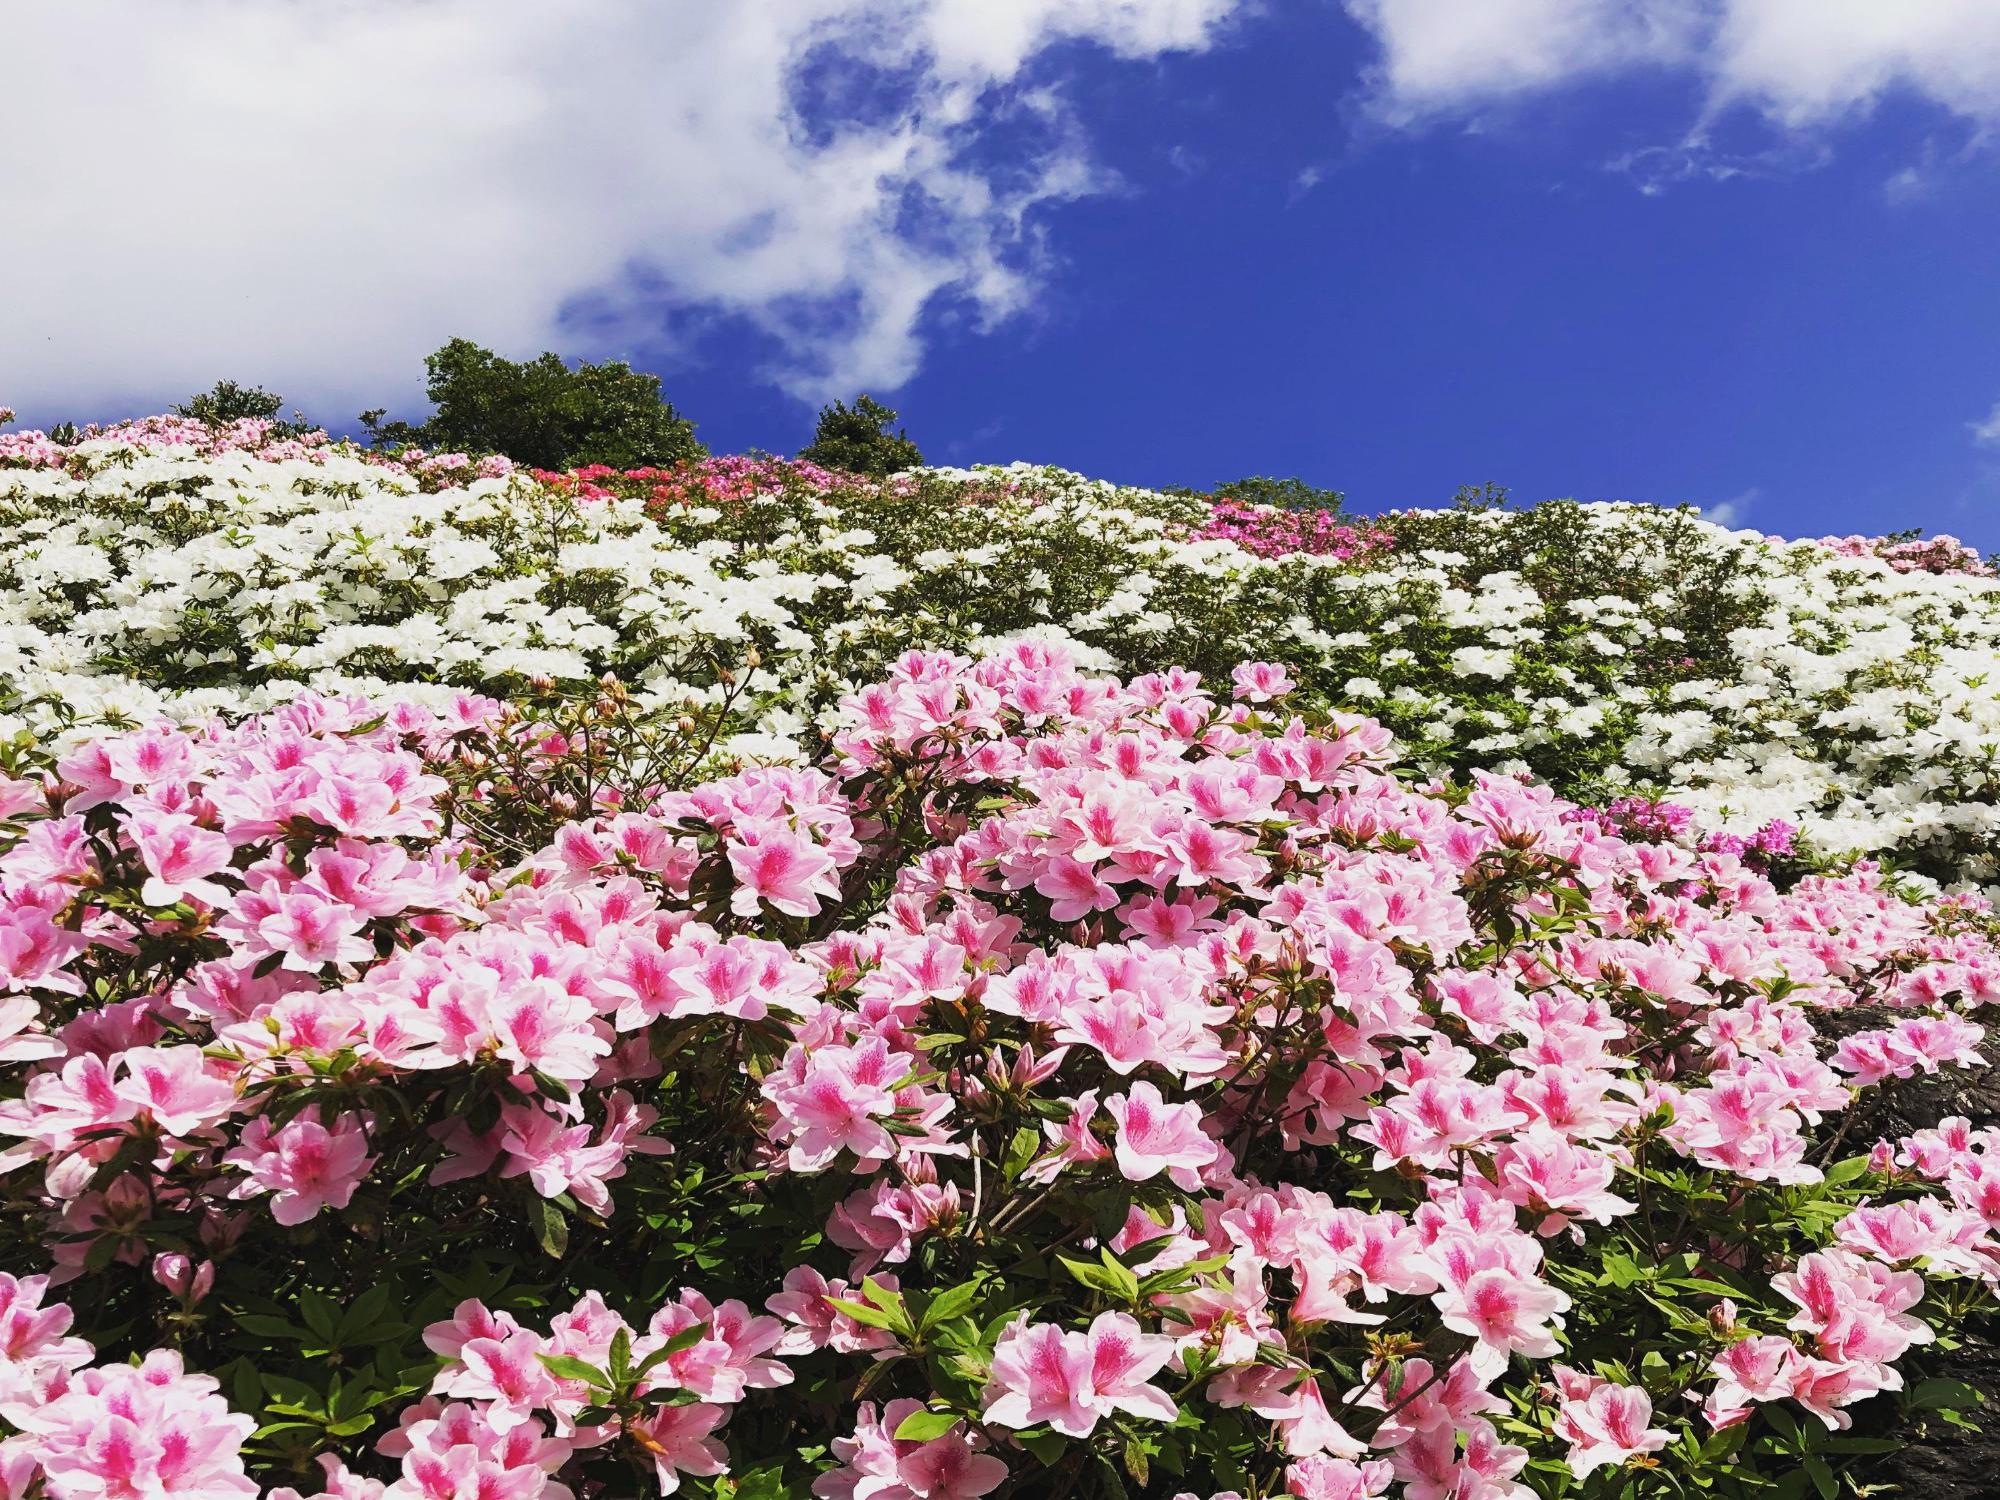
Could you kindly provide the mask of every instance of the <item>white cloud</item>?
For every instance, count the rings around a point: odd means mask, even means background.
[[[1975,442],[1984,445],[2000,445],[2000,401],[1996,401],[1995,405],[1985,418],[1968,424]]]
[[[610,351],[724,314],[745,317],[781,351],[772,378],[805,397],[906,380],[920,361],[927,315],[943,297],[988,322],[1019,312],[1032,296],[1039,257],[1033,210],[1103,185],[1061,97],[1027,70],[1055,42],[1087,39],[1131,60],[1209,45],[1234,0],[161,0],[24,0],[9,8],[0,71],[0,256],[0,384],[30,421],[38,406],[146,404],[227,376],[261,382],[336,414],[414,391],[422,353],[460,332],[513,354],[560,346],[559,313],[583,307],[600,350]],[[995,129],[1021,144],[1005,152],[965,150]]]
[[[1705,84],[1709,115],[1736,105],[1750,106],[1784,128],[1806,128],[1867,110],[1892,91],[1909,90],[1982,129],[2000,122],[2000,5],[1992,0],[1344,0],[1348,14],[1374,35],[1383,53],[1372,79],[1371,106],[1380,117],[1397,124],[1470,111],[1536,92],[1645,67],[1689,69]]]
[[[1720,99],[1752,101],[1785,125],[1805,126],[1868,108],[1891,90],[1909,88],[1952,112],[1986,124],[2000,120],[2000,7],[1991,0],[1728,0],[1710,50],[1710,72]]]
[[[1761,488],[1753,486],[1730,498],[1713,505],[1700,507],[1703,518],[1721,526],[1740,529],[1751,510],[1761,497]]]
[[[1384,52],[1372,80],[1376,110],[1394,123],[1407,123],[1428,115],[1460,112],[1472,105],[1643,64],[1679,61],[1691,54],[1701,14],[1690,0],[1431,0],[1346,0],[1347,13],[1376,36]]]

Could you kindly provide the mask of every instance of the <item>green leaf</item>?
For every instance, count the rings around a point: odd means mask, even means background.
[[[330,1343],[334,1342],[338,1327],[338,1316],[329,1300],[313,1289],[305,1289],[300,1295],[298,1307],[306,1325],[313,1333]]]
[[[1956,1409],[1974,1410],[1981,1404],[1982,1397],[1976,1389],[1965,1383],[1944,1378],[1932,1378],[1919,1382],[1910,1394],[1910,1404],[1913,1410]]]
[[[539,1093],[557,1103],[568,1103],[572,1097],[571,1091],[565,1083],[538,1070],[531,1070],[531,1075]]]
[[[340,1319],[337,1332],[343,1340],[351,1340],[362,1331],[381,1321],[390,1309],[393,1293],[389,1284],[378,1284],[368,1289],[347,1306]]]
[[[231,1380],[232,1404],[240,1412],[253,1413],[262,1410],[263,1388],[261,1378],[253,1363],[247,1359],[238,1359]]]
[[[1634,1258],[1623,1252],[1607,1252],[1603,1257],[1604,1274],[1602,1283],[1621,1289],[1635,1284],[1644,1277],[1644,1273]]]
[[[569,1232],[568,1221],[556,1204],[546,1199],[536,1199],[535,1204],[535,1231],[537,1243],[552,1258],[560,1259],[567,1249]]]
[[[1058,1255],[1057,1259],[1073,1278],[1081,1284],[1122,1302],[1136,1301],[1138,1290],[1137,1278],[1131,1278],[1128,1270],[1124,1277],[1130,1278],[1129,1295],[1126,1281],[1102,1265],[1074,1260],[1066,1256]]]
[[[310,1336],[306,1330],[283,1318],[260,1314],[244,1314],[238,1316],[234,1321],[237,1326],[262,1338],[273,1339],[302,1344]]]
[[[1668,1282],[1668,1286],[1734,1298],[1746,1295],[1742,1291],[1717,1281],[1701,1278],[1675,1278]]]
[[[667,1357],[692,1347],[708,1336],[709,1324],[697,1323],[672,1335],[663,1346],[647,1359],[649,1368],[654,1359]]]
[[[983,1278],[976,1278],[939,1292],[924,1311],[920,1324],[920,1331],[926,1333],[938,1326],[968,1312],[978,1296]]]
[[[1100,1247],[1100,1257],[1106,1271],[1118,1289],[1119,1298],[1128,1303],[1135,1303],[1139,1300],[1140,1290],[1138,1278],[1106,1247]]]
[[[1837,1483],[1831,1470],[1824,1460],[1814,1455],[1806,1455],[1803,1459],[1803,1469],[1811,1479],[1823,1500],[1837,1500]]]
[[[605,1371],[573,1356],[537,1354],[537,1357],[551,1373],[560,1379],[582,1381],[595,1389],[610,1390],[614,1388],[611,1378]]]
[[[869,1304],[851,1299],[827,1297],[826,1302],[854,1320],[867,1326],[893,1331],[898,1329],[898,1317]]]
[[[1031,1437],[1017,1434],[1017,1439],[1043,1467],[1051,1467],[1060,1462],[1067,1448],[1067,1439],[1060,1434],[1050,1432]]]
[[[735,1481],[734,1500],[791,1500],[802,1492],[789,1487],[785,1482],[782,1462],[760,1466],[745,1473]]]
[[[944,1435],[959,1424],[960,1418],[954,1413],[919,1410],[909,1414],[898,1426],[893,1435],[896,1440],[924,1442]]]
[[[1144,1486],[1148,1482],[1150,1469],[1145,1441],[1137,1436],[1127,1439],[1123,1451],[1123,1459],[1125,1470],[1137,1484]]]
[[[1162,1292],[1177,1290],[1195,1284],[1201,1276],[1220,1269],[1228,1264],[1230,1257],[1225,1255],[1205,1258],[1182,1265],[1149,1273],[1138,1280],[1138,1288],[1141,1295],[1149,1297]]]
[[[1012,1183],[1030,1165],[1039,1153],[1043,1138],[1042,1133],[1031,1126],[1024,1126],[1017,1129],[1010,1139],[1002,1159],[1002,1174],[1005,1181]]]
[[[1797,1420],[1781,1407],[1768,1405],[1762,1408],[1765,1417],[1782,1436],[1794,1451],[1801,1447],[1801,1433]]]
[[[891,1315],[894,1321],[886,1326],[906,1336],[913,1336],[915,1329],[904,1299],[900,1293],[870,1276],[863,1279],[861,1290],[865,1298],[876,1307]]]

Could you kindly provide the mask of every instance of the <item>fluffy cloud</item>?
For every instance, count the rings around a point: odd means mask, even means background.
[[[920,360],[927,317],[944,302],[987,322],[1015,314],[1031,294],[1040,257],[1033,210],[1102,185],[1059,93],[1033,65],[1055,43],[1088,40],[1132,60],[1209,45],[1233,0],[323,0],[26,0],[10,9],[0,64],[1,277],[10,298],[0,342],[8,396],[24,409],[150,403],[229,375],[271,384],[333,412],[411,391],[422,353],[458,332],[513,353],[578,342],[557,332],[565,316],[601,349],[689,336],[717,315],[744,318],[771,341],[772,378],[803,395],[904,381]]]
[[[1971,430],[1974,441],[1982,445],[1991,445],[2000,446],[2000,401],[1996,401],[1995,405],[1985,418],[1968,424]]]
[[[1712,110],[1748,104],[1786,128],[1812,126],[1867,109],[1895,90],[1909,90],[1984,128],[2000,121],[2000,7],[1991,0],[1461,0],[1344,0],[1348,14],[1373,34],[1382,49],[1371,99],[1378,114],[1394,123],[1469,111],[1507,98],[1642,67],[1692,69],[1704,80]]]
[[[1464,110],[1490,101],[1641,65],[1678,62],[1693,56],[1702,18],[1698,7],[1683,0],[1476,0],[1462,4],[1424,0],[1345,0],[1348,14],[1378,39],[1383,55],[1373,75],[1373,102],[1379,114],[1397,124]]]

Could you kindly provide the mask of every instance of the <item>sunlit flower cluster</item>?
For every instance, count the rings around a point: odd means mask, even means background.
[[[496,734],[558,761],[582,750],[487,699],[305,698],[262,716],[98,733],[0,785],[1,1185],[29,1216],[35,1274],[0,1276],[0,1482],[8,1496],[250,1495],[318,1468],[340,1500],[448,1500],[645,1492],[893,1500],[1039,1494],[1088,1474],[1088,1494],[1511,1497],[1553,1465],[1580,1481],[1758,1475],[1837,1435],[2000,1283],[2000,1134],[1959,1120],[1878,1139],[1849,1132],[1884,1081],[1976,1064],[2000,986],[2000,929],[1982,898],[1914,895],[1870,864],[1777,885],[1746,850],[1707,846],[1699,814],[1633,802],[1595,817],[1516,775],[1411,779],[1375,719],[1312,707],[1292,668],[1254,659],[1215,680],[1175,668],[1117,680],[1031,641],[980,658],[913,650],[834,706],[821,752],[679,786],[600,785],[548,839],[514,852],[485,840]]]
[[[1687,805],[1713,833],[1749,840],[1776,821],[1793,827],[1801,860],[1864,853],[1947,883],[2000,881],[2000,701],[1985,687],[2000,640],[2000,584],[1962,543],[1849,538],[1790,545],[1647,506],[1611,505],[1394,512],[1368,521],[1114,486],[1049,469],[924,470],[876,481],[771,458],[720,458],[673,470],[514,475],[503,461],[404,453],[393,459],[315,436],[274,439],[266,424],[152,418],[57,444],[38,433],[0,435],[0,507],[12,544],[1,567],[0,726],[50,737],[155,714],[256,711],[310,690],[415,695],[443,686],[507,693],[525,678],[593,679],[609,670],[657,703],[733,704],[735,748],[762,760],[810,755],[821,718],[911,646],[974,650],[1026,637],[1063,643],[1091,668],[1132,673],[1176,660],[1220,678],[1246,656],[1282,659],[1316,701],[1370,713],[1394,732],[1412,763],[1431,771],[1522,770],[1589,804],[1635,794]]]

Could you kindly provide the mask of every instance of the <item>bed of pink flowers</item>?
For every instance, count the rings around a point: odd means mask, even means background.
[[[537,481],[590,500],[635,495],[664,507],[731,505],[803,489],[809,492],[826,492],[858,484],[895,493],[910,488],[895,481],[876,482],[834,471],[803,461],[756,455],[726,455],[663,468],[648,467],[623,470],[605,465],[593,465],[566,471],[532,470]]]
[[[1210,501],[1210,517],[1193,533],[1200,538],[1228,540],[1261,557],[1278,557],[1302,554],[1330,556],[1342,561],[1362,560],[1394,548],[1397,538],[1392,531],[1323,509],[1283,509],[1247,503],[1224,496]]]
[[[1904,573],[1955,574],[1977,577],[1995,577],[1997,572],[1976,550],[1948,533],[1928,537],[1903,536],[1871,537],[1856,535],[1821,537],[1818,544],[1842,556],[1880,558],[1896,571]]]
[[[165,414],[81,428],[72,441],[62,441],[43,430],[0,431],[0,465],[62,469],[102,451],[85,445],[115,444],[142,452],[176,451],[208,458],[232,454],[267,462],[323,463],[334,457],[363,462],[409,476],[430,490],[460,486],[474,479],[512,474],[516,465],[504,456],[430,452],[409,447],[390,454],[332,438],[322,429],[293,434],[271,420],[248,417],[218,424],[194,418]],[[0,406],[0,428],[13,420],[13,410]]]
[[[1779,889],[1738,853],[1656,817],[1630,836],[1513,779],[1415,786],[1387,765],[1388,736],[1366,718],[1294,716],[1283,668],[1248,663],[1222,691],[1178,671],[1117,683],[1028,645],[981,662],[918,653],[853,699],[817,767],[749,770],[690,788],[614,787],[524,858],[474,837],[499,704],[467,697],[449,711],[318,700],[233,727],[123,732],[0,783],[0,1095],[7,1264],[37,1268],[0,1282],[0,1489],[6,1500],[328,1494],[347,1500],[547,1500],[651,1493],[876,1500],[1033,1496],[1459,1497],[1793,1493],[1871,1446],[1849,1423],[1876,1403],[1970,1401],[1910,1373],[2000,1281],[2000,1137],[1953,1122],[1900,1139],[1849,1138],[1857,1102],[1882,1081],[1974,1062],[2000,977],[1993,916],[1978,899],[1904,900],[1867,867]],[[1880,1020],[1823,1043],[1814,1023],[1861,1004]],[[534,753],[560,760],[577,746],[528,729]]]

